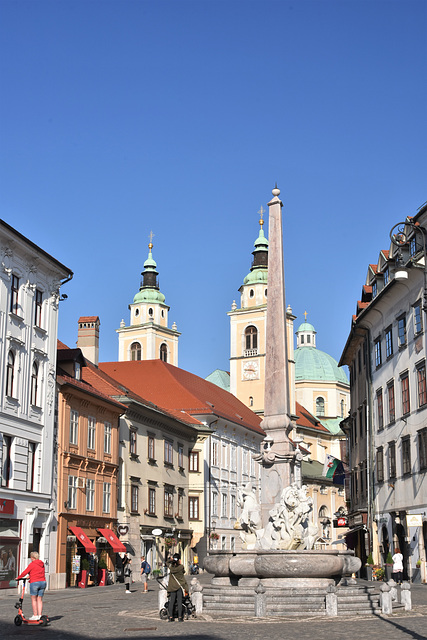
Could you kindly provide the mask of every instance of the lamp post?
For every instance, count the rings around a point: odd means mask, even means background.
[[[409,244],[411,256],[414,256],[418,251],[417,249],[421,250],[424,260],[424,265],[418,265],[414,260],[412,265],[417,268],[423,268],[424,282],[423,301],[422,308],[427,314],[427,249],[426,245],[427,239],[427,230],[418,223],[413,221],[408,217],[405,222],[399,222],[391,229],[390,236],[392,243],[400,249]],[[398,269],[395,274],[395,279],[400,280],[408,279],[408,273],[404,266],[399,265]],[[417,233],[422,239],[422,245],[417,245]],[[401,252],[398,255],[398,263],[402,263]],[[412,241],[416,242],[415,243],[412,251]]]

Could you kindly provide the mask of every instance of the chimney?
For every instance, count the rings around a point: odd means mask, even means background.
[[[92,363],[98,366],[99,360],[99,333],[100,321],[98,316],[90,316],[88,317],[80,317],[78,321],[78,332],[77,347],[81,349],[84,357]]]

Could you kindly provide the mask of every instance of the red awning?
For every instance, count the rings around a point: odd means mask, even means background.
[[[68,526],[69,530],[77,537],[79,541],[85,548],[87,552],[92,553],[96,553],[96,546],[91,541],[81,528],[76,526]]]
[[[127,550],[125,546],[110,529],[104,529],[98,528],[98,530],[101,534],[101,535],[105,537],[107,541],[115,552],[126,552]]]

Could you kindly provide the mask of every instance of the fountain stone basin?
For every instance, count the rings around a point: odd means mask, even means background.
[[[204,569],[216,577],[259,578],[292,578],[296,579],[309,578],[334,578],[349,575],[359,569],[361,565],[360,559],[355,557],[353,551],[323,550],[288,550],[269,551],[263,550],[231,552],[211,550],[204,561]]]

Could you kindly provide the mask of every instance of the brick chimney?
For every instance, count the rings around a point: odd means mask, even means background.
[[[77,347],[80,348],[85,358],[97,366],[99,362],[99,333],[100,321],[98,316],[91,316],[87,317],[80,317],[78,321],[78,332]]]

